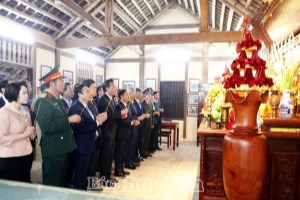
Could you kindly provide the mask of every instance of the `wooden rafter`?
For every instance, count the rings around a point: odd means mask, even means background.
[[[158,1],[156,0],[154,0],[155,5],[156,5],[161,12],[162,9]]]
[[[149,21],[148,17],[147,17],[141,8],[137,3],[136,0],[132,0],[132,2],[137,9],[145,19],[147,21]]]
[[[192,10],[192,11],[195,15],[195,10],[194,1],[193,0],[189,0]]]
[[[70,12],[66,9],[65,9],[58,4],[57,4],[52,0],[44,0],[44,1],[57,9],[64,13],[72,18],[73,18],[77,17],[72,13]]]
[[[226,30],[229,31],[230,31],[231,26],[233,17],[234,11],[233,9],[230,9],[228,18],[227,22],[227,26]]]
[[[141,22],[137,19],[133,13],[125,6],[121,0],[117,0],[117,1],[122,8],[124,9],[128,16],[129,15],[135,22],[136,23],[140,26],[142,26]]]
[[[226,8],[225,4],[222,4],[221,13],[219,27],[219,31],[222,31],[223,29],[224,18],[225,12],[225,8]]]
[[[251,6],[252,0],[247,0],[245,7],[245,8],[249,8],[250,4]]]
[[[242,24],[244,20],[244,17],[242,16],[240,16],[239,20],[236,26],[235,31],[239,31],[241,28]]]
[[[168,3],[169,5],[168,0],[165,0],[165,4],[168,5]]]
[[[91,25],[98,29],[99,30],[103,33],[105,34],[109,34],[109,31],[105,24],[98,20],[88,13],[78,5],[72,1],[68,0],[61,0],[62,4],[63,4],[72,10],[72,11],[85,20],[86,20],[91,23]]]
[[[111,33],[112,35],[113,29],[113,13],[114,1],[112,0],[106,0],[105,3],[105,23],[108,29],[110,35]]]
[[[113,21],[113,25],[114,25],[127,35],[130,35],[128,31],[122,26],[114,20]],[[104,11],[101,10],[100,12],[103,16],[105,14]],[[116,36],[120,34],[116,33],[112,30],[114,34],[112,35],[116,35]]]
[[[21,17],[27,20],[31,21],[35,23],[41,24],[43,26],[48,27],[53,30],[55,31],[59,31],[59,29],[55,26],[49,23],[46,24],[44,21],[33,17],[20,12],[19,11],[4,4],[0,4],[0,10],[1,8],[3,9],[8,11],[8,12],[16,14],[19,17]]]
[[[216,12],[216,0],[212,0],[212,29],[215,29],[216,19],[216,14],[215,16]]]
[[[178,4],[182,5],[180,4],[182,3],[181,0],[178,0]]]
[[[149,3],[148,1],[144,1],[144,2],[152,14],[154,18],[155,14],[155,13],[153,9]]]
[[[122,10],[118,5],[115,5],[114,8],[115,13],[131,28],[134,30],[139,30],[140,27]]]
[[[185,9],[189,10],[187,9],[189,8],[187,0],[184,0]]]
[[[71,48],[92,47],[110,46],[121,45],[142,45],[142,44],[146,45],[153,44],[172,44],[193,43],[228,42],[233,42],[240,41],[241,35],[239,31],[236,32],[233,31],[229,32],[210,32],[190,33],[168,34],[149,35],[118,37],[106,37],[85,39],[65,40],[57,40],[57,48]]]
[[[258,32],[260,35],[260,36],[264,42],[266,46],[266,47],[270,49],[272,44],[272,40],[267,31],[263,25],[258,23],[254,21],[251,22],[251,23],[253,26],[254,30]]]
[[[200,1],[201,17],[201,31],[209,31],[208,22],[209,22],[209,18],[208,13],[209,15],[208,6],[208,0],[198,0]]]

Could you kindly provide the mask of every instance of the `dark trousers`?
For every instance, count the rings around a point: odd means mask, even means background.
[[[128,144],[127,153],[125,159],[125,164],[129,165],[129,164],[133,162],[135,157],[135,152],[137,144],[138,134],[139,134],[138,131],[138,127],[132,127],[132,133],[129,139],[128,140]]]
[[[74,180],[73,184],[74,188],[79,189],[86,189],[87,185],[87,177],[92,174],[92,167],[94,163],[93,160],[94,156],[94,152],[86,153],[81,153],[77,151],[75,151],[73,155],[74,171]]]
[[[153,140],[154,150],[159,148],[158,144],[158,140],[160,128],[160,125],[158,124],[154,124],[154,128],[152,129],[153,131],[154,136],[152,137],[154,137]]]
[[[66,183],[69,184],[73,183],[74,167],[73,159],[69,159],[69,161],[67,171],[66,179]],[[73,152],[71,153],[70,154],[70,158],[74,157],[73,156]]]
[[[149,153],[149,143],[151,132],[151,127],[145,127],[144,130],[143,137],[144,135],[143,142],[143,147],[141,153],[143,155]]]
[[[30,182],[30,171],[32,163],[32,154],[29,154],[29,155],[18,157],[4,158],[0,158],[0,179],[12,180],[17,181],[26,182]],[[29,174],[29,178],[28,176]]]
[[[115,172],[122,172],[124,169],[125,158],[127,150],[127,147],[128,139],[118,139],[117,137],[115,144]]]
[[[69,163],[70,159],[70,154],[63,154],[63,155],[47,157],[43,157],[42,169],[43,171],[43,184],[46,185],[57,186],[64,187],[66,184],[66,177]]]
[[[93,154],[93,160],[94,160],[91,173],[91,176],[96,176],[96,173],[99,169],[99,163],[100,165],[99,161],[99,157],[100,149],[96,148]]]
[[[141,154],[143,143],[142,141],[143,137],[142,138],[143,132],[143,127],[138,127],[137,142],[135,149],[134,158],[135,159],[137,159],[139,155],[139,153]]]
[[[100,147],[99,161],[100,161],[100,177],[104,176],[106,178],[111,178],[111,174],[112,164],[114,158],[115,142],[115,138],[111,138],[109,139],[103,139],[101,144]]]

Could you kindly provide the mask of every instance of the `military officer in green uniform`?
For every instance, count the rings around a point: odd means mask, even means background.
[[[54,186],[65,186],[66,176],[71,152],[75,150],[76,146],[70,123],[79,123],[81,119],[79,115],[75,115],[68,117],[68,114],[60,99],[60,95],[64,90],[64,82],[62,74],[59,71],[59,67],[57,66],[39,80],[42,81],[46,84],[47,88],[38,100],[36,101],[35,106],[36,119],[42,132],[41,139],[41,149],[43,161],[42,167],[43,173],[43,184]]]
[[[149,153],[149,142],[150,138],[151,130],[153,127],[153,113],[151,101],[152,96],[152,92],[153,92],[152,88],[148,88],[144,90],[143,94],[145,95],[144,100],[142,103],[142,105],[144,108],[145,118],[144,125],[143,129],[144,128],[142,136],[143,145],[142,152],[140,152],[141,156],[141,157],[145,158],[153,156]]]

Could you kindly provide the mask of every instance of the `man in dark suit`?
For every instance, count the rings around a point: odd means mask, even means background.
[[[158,146],[158,138],[160,130],[161,118],[161,117],[160,113],[164,111],[161,107],[160,109],[159,94],[159,92],[155,91],[153,93],[153,122],[154,126],[152,130],[153,137],[152,142],[152,147],[151,145],[152,151],[159,150],[159,151],[163,150]]]
[[[86,189],[87,185],[87,178],[92,172],[92,167],[94,163],[95,140],[96,140],[97,136],[96,134],[98,126],[102,124],[106,119],[107,116],[96,115],[89,109],[88,104],[92,99],[88,87],[85,85],[79,85],[76,89],[76,93],[75,95],[77,99],[71,107],[69,111],[69,115],[80,115],[81,121],[76,124],[72,124],[72,127],[77,147],[73,154],[74,168],[74,180],[73,184],[74,188],[79,189]]]
[[[109,79],[104,82],[104,86],[105,94],[98,100],[97,105],[98,110],[100,113],[107,112],[107,120],[102,124],[101,129],[101,135],[102,139],[100,146],[100,153],[99,157],[100,165],[100,173],[101,181],[104,186],[113,187],[117,181],[111,177],[111,173],[112,163],[114,158],[115,140],[116,130],[117,126],[116,119],[116,115],[121,114],[115,112],[115,106],[112,98],[116,93],[116,88],[114,84],[113,79]],[[121,111],[122,115],[124,116],[128,113],[125,111]]]
[[[114,175],[118,177],[124,177],[129,174],[128,172],[124,171],[125,157],[127,152],[128,142],[128,141],[131,136],[131,126],[137,126],[140,124],[139,121],[132,119],[132,117],[129,113],[124,116],[118,115],[117,116],[117,129],[116,133],[115,152],[115,173]],[[128,110],[128,106],[127,104],[129,101],[129,97],[128,93],[125,89],[118,91],[118,95],[120,100],[117,106],[116,107],[116,113],[121,113],[122,110]]]
[[[0,108],[1,108],[5,105],[7,101],[4,96],[4,92],[7,84],[8,84],[8,82],[6,79],[5,81],[1,81],[0,84]]]
[[[61,100],[64,106],[68,111],[71,106],[73,102],[72,103],[73,93],[73,86],[69,83],[65,83],[64,88],[64,92],[62,94]]]

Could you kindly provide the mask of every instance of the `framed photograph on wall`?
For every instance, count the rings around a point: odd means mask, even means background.
[[[63,69],[64,82],[67,83],[73,84],[73,72],[72,71],[64,70]]]
[[[114,84],[117,90],[118,88],[119,90],[119,79],[117,78],[112,78],[114,82]]]
[[[149,79],[146,79],[146,85],[145,89],[148,88],[152,88],[154,92],[156,89],[156,79],[152,78]]]
[[[198,107],[196,106],[187,106],[187,116],[197,117],[198,115]]]
[[[123,89],[126,89],[128,91],[133,88],[135,87],[135,81],[123,81]]]
[[[103,76],[97,75],[96,76],[96,85],[99,86],[103,83]]]
[[[198,79],[190,79],[189,82],[189,92],[198,92],[199,88],[200,80]]]
[[[188,104],[191,105],[197,105],[198,103],[198,94],[188,94],[187,96]]]
[[[41,66],[41,77],[42,77],[47,74],[47,73],[51,71],[52,68],[50,66],[42,65]]]

